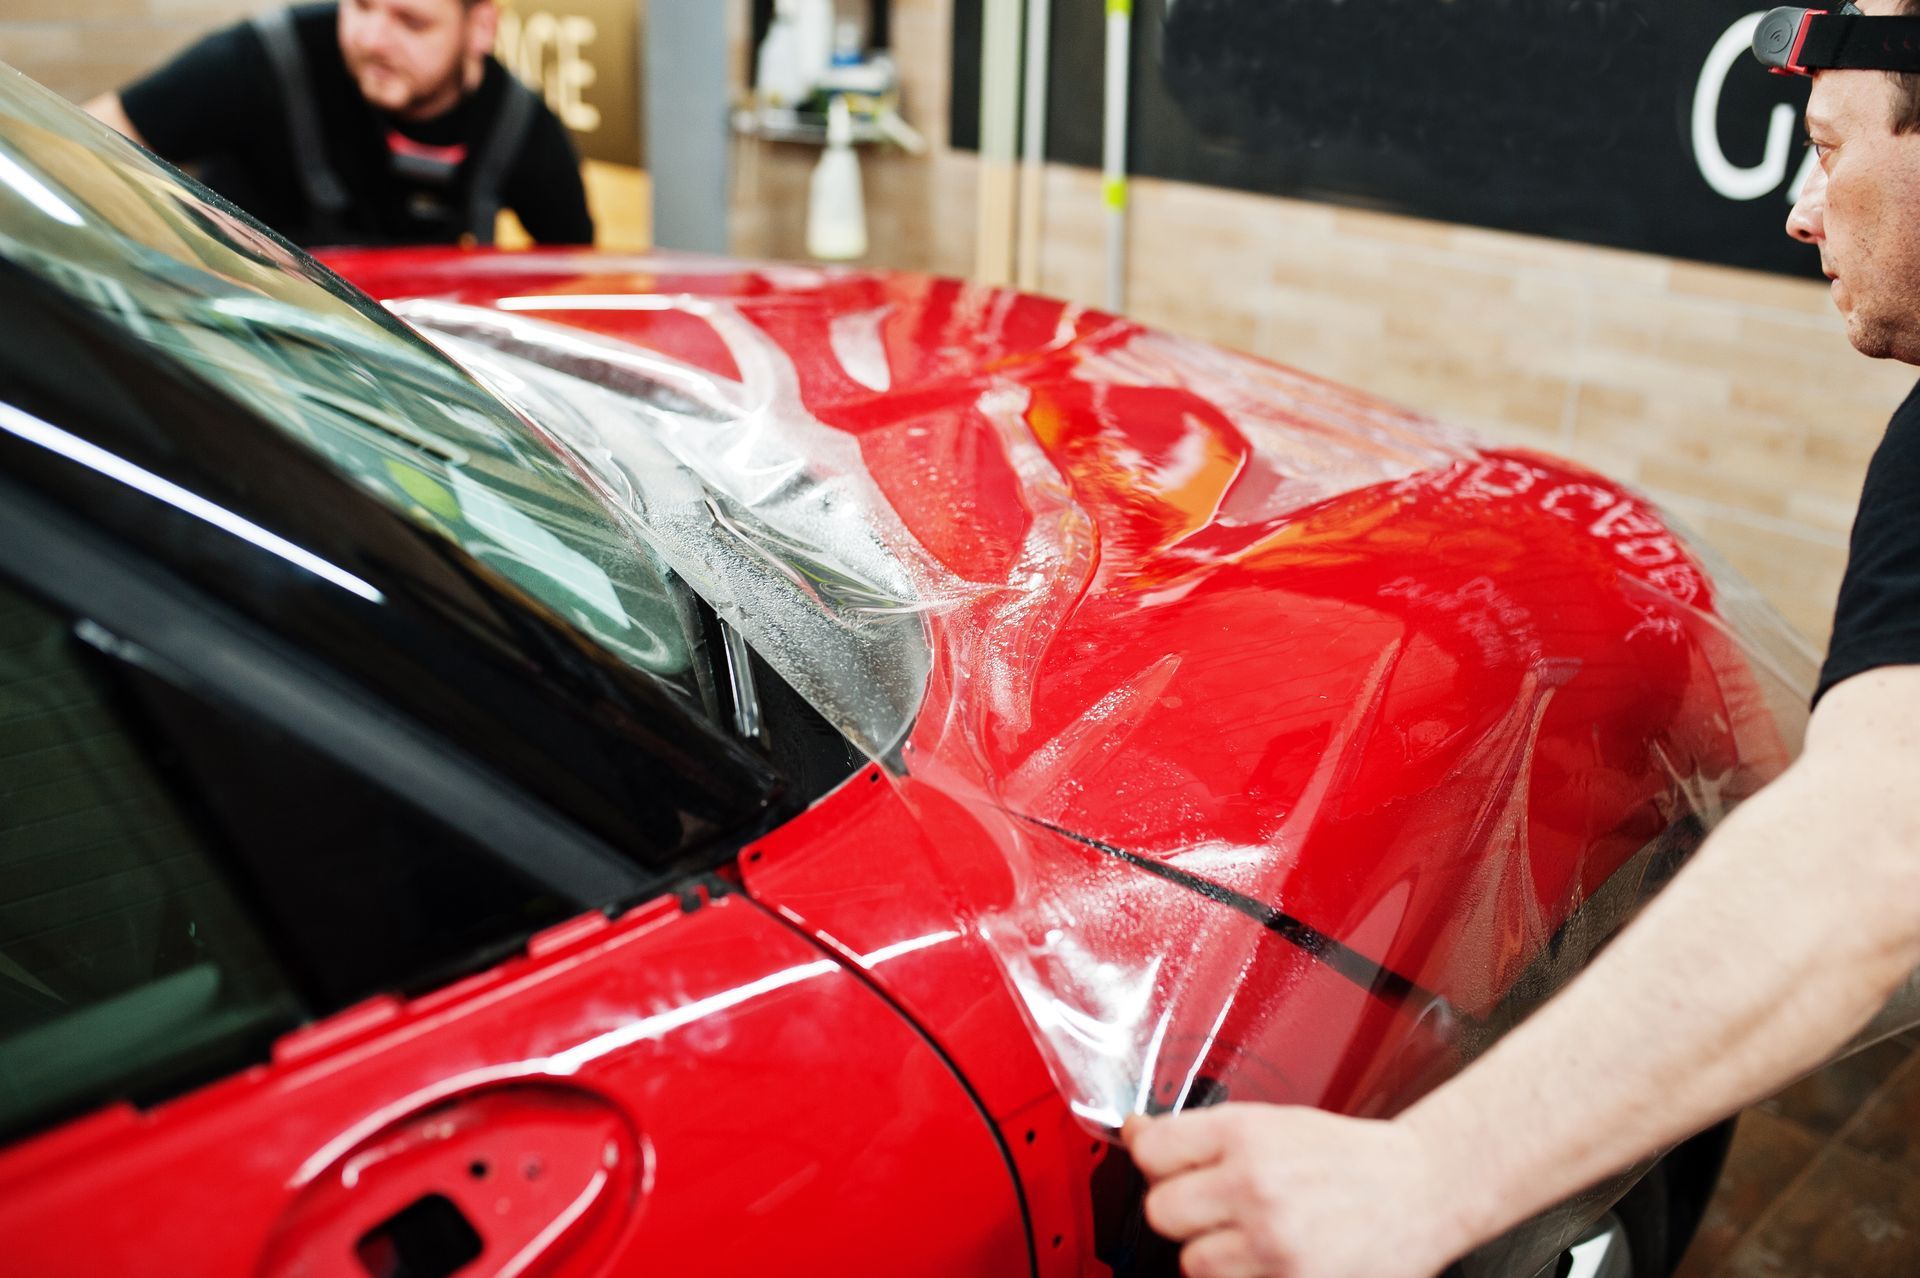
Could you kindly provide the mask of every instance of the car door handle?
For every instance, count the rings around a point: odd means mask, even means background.
[[[524,1278],[592,1271],[631,1216],[640,1191],[640,1145],[630,1123],[613,1104],[579,1088],[544,1082],[500,1085],[438,1101],[355,1143],[302,1188],[280,1222],[260,1270],[262,1278],[409,1278]]]
[[[355,1247],[355,1256],[370,1278],[447,1278],[468,1263],[480,1257],[485,1248],[481,1237],[457,1206],[441,1193],[427,1194],[388,1218],[359,1240]]]

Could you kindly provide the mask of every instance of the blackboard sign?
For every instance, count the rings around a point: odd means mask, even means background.
[[[1785,237],[1783,222],[1808,160],[1801,121],[1808,81],[1769,74],[1746,51],[1765,5],[1706,0],[1136,0],[1129,161],[1133,173],[1330,202],[1810,277],[1819,275],[1816,252]],[[1094,168],[1099,165],[1105,9],[1097,0],[1053,0],[1048,117],[1049,158]],[[955,0],[952,144],[977,148],[982,0]]]

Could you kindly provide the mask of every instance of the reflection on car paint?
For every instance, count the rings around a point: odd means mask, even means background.
[[[826,272],[761,293],[753,272],[680,271],[674,258],[618,266],[537,253],[512,273],[551,272],[547,308],[518,292],[521,352],[540,359],[540,315],[615,337],[635,311],[560,300],[644,287],[710,326],[751,385],[790,385],[807,415],[762,420],[753,448],[816,456],[821,425],[849,436],[892,513],[872,525],[911,578],[935,650],[930,687],[893,780],[902,802],[945,833],[925,854],[1009,979],[1075,1111],[1101,1131],[1149,1105],[1176,1103],[1204,1079],[1230,1093],[1377,1111],[1397,1107],[1477,1050],[1523,973],[1536,985],[1563,982],[1637,901],[1596,920],[1578,909],[1661,831],[1687,819],[1709,826],[1789,757],[1807,670],[1774,617],[1722,617],[1695,555],[1648,505],[1608,481],[1546,458],[1485,450],[1461,432],[1290,371],[1073,307],[952,283]],[[1338,1015],[1296,965],[1278,965],[1268,932],[1220,907],[1227,894],[1261,903],[1393,978]],[[980,895],[965,845],[986,845],[1013,886]],[[1309,1005],[1325,1068],[1301,1069],[1302,1041],[1279,1033]],[[433,298],[436,262],[426,255],[388,291]],[[743,455],[695,446],[686,456],[709,482]],[[485,306],[490,284],[464,273],[442,297]],[[872,324],[889,366],[879,377],[868,338],[848,339],[851,320]],[[1138,872],[1148,862],[1189,875],[1196,892]],[[1329,947],[1306,941],[1300,952],[1324,970]],[[396,304],[424,318],[445,301]],[[741,384],[713,375],[716,397]]]
[[[58,454],[183,511],[211,525],[240,538],[375,604],[385,600],[380,591],[359,577],[249,521],[103,449],[8,405],[0,402],[0,429]]]
[[[160,1166],[211,1165],[239,1134],[271,1129],[239,1184],[169,1186],[167,1240],[205,1245],[207,1268],[251,1271],[270,1249],[292,1166],[317,1179],[359,1149],[411,1148],[448,1112],[490,1106],[503,1088],[573,1086],[619,1101],[638,1151],[724,1148],[730,1193],[794,1243],[793,1263],[866,1272],[918,1261],[912,1211],[851,1239],[820,1224],[838,1198],[878,1184],[941,1225],[951,1272],[1072,1271],[1084,1257],[1034,1246],[1077,1231],[1089,1147],[1128,1114],[1234,1096],[1388,1113],[1457,1069],[1578,968],[1727,810],[1783,766],[1796,738],[1806,669],[1778,627],[1641,499],[1575,466],[1507,450],[1305,375],[1073,305],[937,279],[645,258],[427,253],[336,259],[495,388],[515,413],[239,217],[122,154],[132,185],[52,160],[97,142],[41,95],[3,144],[82,224],[8,219],[7,261],[150,343],[338,468],[419,529],[450,541],[615,653],[672,669],[693,646],[676,582],[685,581],[850,739],[883,763],[745,849],[732,897],[700,896],[592,922],[421,1000],[384,998],[279,1043],[276,1062],[154,1119],[137,1164],[89,1167],[110,1199]],[[648,1175],[645,1221],[709,1233],[717,1267],[751,1265],[753,1236],[695,1178]],[[44,1176],[17,1176],[19,1219],[57,1193]],[[699,1113],[717,1069],[737,1080],[723,1116]],[[353,1238],[378,1237],[385,1208],[354,1202]],[[237,1225],[203,1241],[185,1232],[218,1206]],[[951,1165],[908,1166],[924,1137]],[[56,1137],[54,1161],[107,1128]],[[138,219],[139,236],[97,213],[110,205]]]
[[[573,1075],[589,1062],[719,1014],[770,993],[813,978],[839,972],[839,964],[823,958],[810,963],[776,971],[758,979],[657,1014],[642,1017],[538,1062],[542,1072],[558,1076]]]

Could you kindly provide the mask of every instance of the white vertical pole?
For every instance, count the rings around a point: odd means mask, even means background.
[[[1102,192],[1106,211],[1106,309],[1118,314],[1125,308],[1127,207],[1129,195],[1126,166],[1132,0],[1106,0],[1107,22]]]
[[[1003,287],[1012,283],[1016,186],[1017,103],[1020,82],[1021,0],[986,0],[982,44],[979,206],[976,275],[982,283]]]
[[[1047,106],[1049,80],[1050,0],[1027,0],[1026,71],[1023,99],[1023,149],[1019,198],[1018,287],[1029,292],[1039,289]]]
[[[651,225],[655,246],[724,254],[729,250],[729,159],[726,10],[710,0],[651,0],[644,30],[645,155],[651,181]]]

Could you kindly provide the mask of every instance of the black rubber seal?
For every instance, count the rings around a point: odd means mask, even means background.
[[[1442,1002],[1439,996],[1280,909],[1208,879],[1033,817],[1022,815],[1021,819],[1059,836],[1081,844],[1233,909],[1283,938],[1372,995],[1398,1003],[1416,1001],[1423,1007]]]

